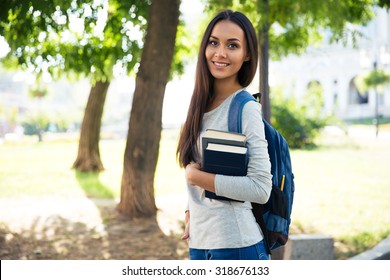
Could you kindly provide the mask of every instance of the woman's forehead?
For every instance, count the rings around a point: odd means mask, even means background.
[[[227,20],[224,20],[217,22],[213,28],[210,36],[220,39],[234,39],[242,41],[245,37],[244,32],[239,25],[231,21]]]

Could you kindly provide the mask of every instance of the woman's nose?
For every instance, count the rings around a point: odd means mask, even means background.
[[[226,52],[225,47],[221,44],[220,44],[216,51],[215,56],[226,57]]]

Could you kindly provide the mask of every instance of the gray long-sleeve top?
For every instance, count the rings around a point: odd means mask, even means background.
[[[271,168],[262,120],[261,105],[256,102],[249,102],[244,106],[242,118],[242,129],[247,138],[247,144],[249,156],[247,175],[239,177],[220,175],[215,176],[215,194],[246,202],[223,201],[206,198],[204,189],[197,186],[188,185],[188,210],[190,210],[190,237],[189,244],[190,248],[205,249],[232,248],[246,247],[258,243],[263,237],[261,231],[255,220],[251,208],[251,201],[263,204],[267,201],[270,195],[272,186],[272,176],[270,172]],[[218,107],[204,115],[200,137],[198,142],[200,146],[200,140],[206,129],[228,130],[228,110],[233,97],[238,91],[230,96]],[[200,154],[199,163],[203,154]]]

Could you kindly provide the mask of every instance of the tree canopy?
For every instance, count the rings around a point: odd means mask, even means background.
[[[390,83],[390,74],[386,73],[384,70],[380,69],[374,69],[374,70],[368,73],[363,79],[364,83],[367,88],[375,88],[378,86],[382,86],[386,84]]]
[[[251,20],[257,30],[261,30],[264,25],[269,25],[270,50],[270,54],[273,59],[279,59],[284,56],[292,53],[299,54],[303,52],[310,44],[318,42],[323,39],[323,34],[330,35],[331,42],[345,39],[348,36],[356,36],[360,35],[352,28],[352,24],[366,24],[373,18],[374,14],[372,8],[376,4],[384,6],[389,5],[390,1],[386,0],[377,1],[373,0],[366,0],[352,1],[348,0],[332,1],[302,0],[254,0],[250,1],[236,0],[215,0],[211,1],[205,1],[207,10],[212,13],[226,7],[244,12]]]
[[[89,77],[93,80],[112,80],[114,65],[118,63],[129,72],[133,71],[139,61],[143,43],[142,40],[146,29],[149,1],[145,0],[137,1],[122,1],[118,0],[106,1],[88,0],[84,1],[74,0],[61,0],[45,1],[33,0],[31,1],[6,1],[2,6],[0,17],[0,33],[6,40],[11,50],[4,59],[7,65],[16,65],[39,75],[49,73],[53,78],[58,78],[62,75],[81,75]]]

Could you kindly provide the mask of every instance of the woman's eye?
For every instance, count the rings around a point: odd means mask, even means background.
[[[238,45],[233,43],[231,44],[230,45],[229,43],[228,48],[235,49],[233,48],[238,48]]]
[[[213,40],[210,40],[209,43],[209,45],[215,46],[219,45],[217,44],[219,43]]]

